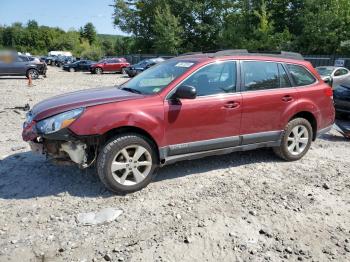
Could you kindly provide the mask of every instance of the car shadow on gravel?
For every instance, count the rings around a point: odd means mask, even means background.
[[[67,194],[79,197],[105,197],[112,196],[112,193],[106,190],[97,177],[92,169],[81,170],[75,165],[64,166],[60,165],[56,165],[51,162],[46,160],[44,156],[38,155],[31,152],[24,152],[10,155],[0,161],[0,199],[29,199],[38,197],[53,196],[57,196]]]
[[[78,197],[110,197],[115,195],[106,190],[100,181],[94,169],[81,170],[75,165],[64,166],[60,165],[56,165],[51,162],[46,160],[44,156],[38,155],[31,152],[25,152],[9,155],[0,161],[0,199],[29,199],[38,197],[53,196],[62,196],[66,194]],[[199,174],[205,172],[229,168],[247,164],[252,164],[262,162],[275,162],[280,160],[268,149],[262,149],[258,150],[245,152],[238,152],[226,155],[208,157],[190,161],[184,161],[161,168],[154,182],[158,182],[169,179],[174,179],[185,176]]]
[[[323,135],[322,136],[317,139],[319,139],[331,142],[342,142],[350,140],[341,135],[325,134]]]
[[[0,80],[23,80],[28,79],[24,76],[22,77],[0,77]]]
[[[282,161],[272,152],[272,149],[266,148],[248,151],[236,152],[225,155],[211,156],[200,159],[188,161],[184,161],[180,162],[164,167],[160,169],[156,178],[154,182],[158,182],[169,179],[174,179],[194,174],[199,175],[202,173],[217,170],[232,168],[244,165],[250,164],[263,163],[274,162],[278,162]]]

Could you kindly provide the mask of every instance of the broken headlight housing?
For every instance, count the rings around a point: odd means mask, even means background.
[[[72,123],[81,115],[84,110],[83,108],[79,108],[77,109],[72,110],[53,116],[48,118],[40,121],[37,123],[36,127],[39,133],[44,134],[48,134],[56,132],[64,128],[69,126]]]

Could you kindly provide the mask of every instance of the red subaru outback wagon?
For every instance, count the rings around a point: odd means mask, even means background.
[[[298,160],[304,156],[317,136],[330,130],[335,116],[331,87],[323,81],[309,62],[303,60],[301,55],[293,53],[283,52],[272,54],[257,54],[242,50],[228,50],[214,53],[184,55],[166,61],[145,71],[121,86],[80,91],[61,95],[40,102],[31,109],[24,124],[23,139],[29,142],[33,150],[42,152],[53,158],[72,161],[84,168],[96,163],[97,173],[105,186],[113,192],[131,192],[145,187],[153,178],[157,167],[178,161],[270,146],[278,156],[288,161]]]

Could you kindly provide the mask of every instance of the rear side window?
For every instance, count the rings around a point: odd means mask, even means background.
[[[295,84],[298,86],[304,86],[312,84],[316,82],[316,78],[307,70],[302,66],[287,64],[287,67]]]
[[[244,87],[246,91],[259,90],[271,89],[280,88],[280,81],[278,64],[273,62],[253,61],[246,61],[242,63],[243,65],[244,83]]]

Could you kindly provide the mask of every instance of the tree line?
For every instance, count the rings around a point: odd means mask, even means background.
[[[88,59],[97,60],[104,56],[112,56],[118,54],[125,54],[131,52],[130,48],[132,40],[130,37],[125,37],[121,36],[97,34],[95,27],[92,23],[88,23],[78,30],[68,30],[67,32],[57,27],[39,26],[37,22],[31,19],[28,23],[24,24],[16,22],[8,26],[0,25],[0,48],[8,48],[13,49],[19,52],[28,52],[35,55],[46,55],[49,51],[60,50],[71,51],[76,57],[83,57]]]
[[[268,50],[287,50],[300,52],[306,54],[348,54],[350,50],[350,0],[190,0],[115,0],[114,9],[114,21],[117,26],[134,37],[135,43],[135,48],[147,53],[167,53],[176,54],[191,51],[202,51],[234,48],[235,49]]]
[[[129,36],[103,35],[97,34],[95,27],[92,23],[88,23],[77,30],[72,29],[67,31],[57,28],[40,25],[34,20],[30,20],[27,24],[17,23],[10,25],[0,25],[0,48],[12,48],[21,52],[28,52],[38,55],[43,55],[52,50],[64,50],[71,51],[76,57],[83,57],[96,60],[104,56],[122,55],[136,53],[171,54],[175,55],[187,52],[226,49],[277,50],[295,51],[305,54],[338,54],[347,55],[350,51],[350,0],[190,0],[114,0],[114,24]]]

